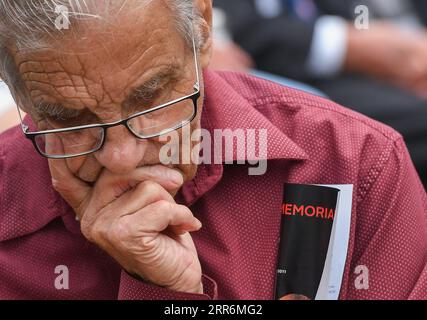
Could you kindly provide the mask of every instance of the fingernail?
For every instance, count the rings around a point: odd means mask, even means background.
[[[196,225],[198,230],[202,228],[202,224],[201,221],[196,218],[195,217],[196,223]]]

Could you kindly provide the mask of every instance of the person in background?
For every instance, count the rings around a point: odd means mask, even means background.
[[[213,8],[213,44],[212,59],[210,63],[210,68],[217,70],[224,70],[240,72],[247,72],[258,77],[268,80],[293,88],[297,89],[320,96],[325,96],[321,91],[301,82],[300,82],[266,72],[255,69],[255,65],[253,59],[241,48],[235,43],[234,43],[228,30],[227,31],[226,18],[223,10]]]
[[[227,19],[227,26],[236,44],[249,55],[257,69],[309,83],[323,92],[331,99],[389,125],[403,134],[414,162],[425,185],[427,185],[427,86],[427,33],[425,27],[427,20],[427,2],[418,0],[405,1],[393,0],[334,1],[330,0],[233,0],[215,0],[214,5],[225,12]],[[354,22],[357,16],[356,9],[359,5],[366,5],[369,11],[368,29],[356,30]]]

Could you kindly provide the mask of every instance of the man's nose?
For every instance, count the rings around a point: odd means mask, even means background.
[[[106,132],[104,147],[94,155],[100,163],[100,164],[113,173],[120,174],[125,174],[131,172],[139,166],[144,156],[147,147],[148,141],[137,138],[130,133],[126,127],[122,126],[109,128]]]

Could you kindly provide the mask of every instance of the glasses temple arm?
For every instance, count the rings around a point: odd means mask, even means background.
[[[195,40],[194,23],[192,26],[192,38],[193,48],[194,58],[196,73],[196,83],[194,86],[195,90],[200,90],[200,85],[199,70],[199,66],[197,56],[197,52]]]

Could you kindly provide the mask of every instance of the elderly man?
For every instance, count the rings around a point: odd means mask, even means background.
[[[0,135],[0,298],[78,299],[272,299],[274,295],[284,184],[352,184],[354,188],[348,251],[340,293],[341,299],[368,298],[426,298],[427,198],[400,135],[389,128],[328,101],[245,75],[213,72],[207,69],[211,50],[211,0],[94,1],[18,1],[0,1],[1,77],[9,86],[20,109],[29,114],[21,125]],[[215,133],[225,129],[247,133],[247,149],[252,142],[266,167],[255,175],[249,175],[257,156],[238,147],[224,154],[221,147],[208,151]],[[356,270],[361,264],[369,268],[369,288],[355,286]],[[164,158],[177,156],[179,161],[167,163]],[[173,144],[174,134],[179,137],[178,146]],[[263,134],[250,136],[251,130]]]

